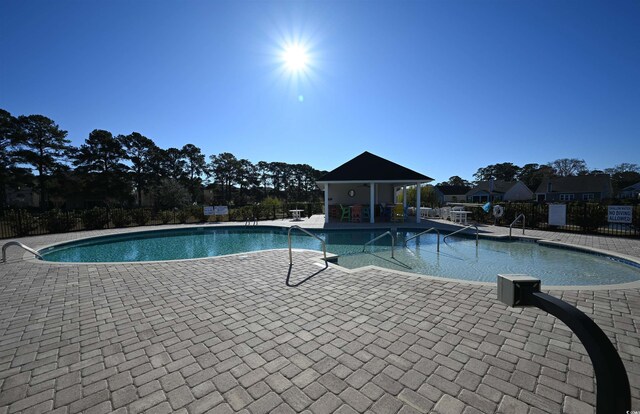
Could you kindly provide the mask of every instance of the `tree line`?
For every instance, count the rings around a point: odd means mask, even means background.
[[[475,182],[493,180],[513,181],[520,180],[534,192],[545,178],[607,174],[611,177],[614,193],[636,183],[640,182],[640,168],[639,164],[623,163],[603,170],[589,169],[585,161],[581,159],[571,158],[562,158],[545,164],[529,163],[521,167],[509,162],[493,164],[479,168],[473,176]],[[446,185],[455,185],[470,186],[474,183],[463,179],[458,176],[454,176],[439,184]]]
[[[50,118],[40,115],[22,115],[15,117],[5,110],[0,109],[0,204],[7,205],[7,187],[31,186],[39,193],[40,208],[77,206],[114,205],[123,206],[140,205],[147,199],[154,207],[163,209],[177,207],[191,203],[228,203],[243,204],[260,201],[267,197],[279,198],[288,201],[317,201],[322,197],[314,182],[325,172],[317,170],[306,164],[293,164],[261,161],[255,164],[246,159],[240,159],[228,152],[207,156],[195,145],[187,144],[180,148],[159,148],[152,139],[136,132],[126,135],[115,135],[105,130],[94,129],[79,147],[71,146],[67,131],[63,130]]]

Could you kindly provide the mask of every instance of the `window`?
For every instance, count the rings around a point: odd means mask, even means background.
[[[563,193],[565,194],[560,194],[560,198],[559,196],[560,201],[570,201],[574,200],[575,196],[574,194],[570,193]]]
[[[593,193],[584,193],[582,196],[582,200],[593,200],[595,198]]]

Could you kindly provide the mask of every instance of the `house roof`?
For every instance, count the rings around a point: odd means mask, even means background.
[[[470,189],[470,187],[458,185],[438,185],[434,187],[439,190],[443,195],[463,195],[467,193]]]
[[[598,175],[593,175],[573,176],[565,177],[545,178],[537,188],[536,193],[571,193],[594,192],[611,192],[611,179],[609,175],[605,174],[600,174]],[[548,184],[551,183],[551,191],[548,191]]]
[[[505,193],[518,183],[518,181],[512,181],[494,180],[492,193]],[[470,190],[465,195],[471,195],[477,192],[481,191],[490,192],[490,181],[480,181]]]
[[[621,191],[629,191],[640,190],[640,182],[637,183],[632,185],[631,185],[622,189]]]
[[[434,180],[427,176],[366,151],[341,165],[318,179],[317,182],[363,181],[361,182],[384,181],[409,182],[428,182]]]

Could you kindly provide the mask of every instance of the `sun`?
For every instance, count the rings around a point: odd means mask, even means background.
[[[282,59],[287,69],[291,72],[304,72],[307,68],[309,64],[309,55],[307,49],[301,45],[297,44],[289,44],[284,47],[282,55]]]

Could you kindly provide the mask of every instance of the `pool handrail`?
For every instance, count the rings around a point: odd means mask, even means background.
[[[520,213],[510,225],[509,228],[509,237],[511,240],[512,232],[512,228],[514,224],[518,222],[519,219],[522,218],[522,228],[523,236],[525,233],[525,224],[526,218],[524,214],[525,213]]]
[[[443,239],[443,242],[445,242],[447,238],[465,230],[470,228],[475,227],[476,231],[476,246],[478,246],[479,234],[479,230],[477,225],[473,224],[464,227],[452,233],[445,235]]]
[[[440,233],[438,229],[434,227],[432,227],[428,229],[408,238],[404,240],[404,246],[406,247],[407,243],[411,240],[418,237],[431,231],[435,231],[437,234],[437,252],[441,251],[440,250]]]
[[[294,225],[289,228],[288,233],[288,242],[289,250],[290,266],[294,265],[293,264],[292,257],[292,251],[291,234],[292,230],[297,229],[308,235],[317,239],[320,241],[322,246],[325,264],[328,268],[328,263],[326,253],[326,245],[324,240],[317,235],[314,234],[297,225]]]
[[[386,231],[386,232],[365,243],[363,246],[363,248],[362,252],[364,252],[367,245],[376,241],[382,238],[388,234],[391,238],[391,244],[392,248],[391,257],[394,258],[395,239],[391,231]]]
[[[43,257],[36,251],[20,242],[16,241],[10,241],[6,243],[5,243],[2,248],[2,263],[6,263],[6,251],[8,247],[13,246],[17,246],[33,254],[38,258],[43,261]]]

